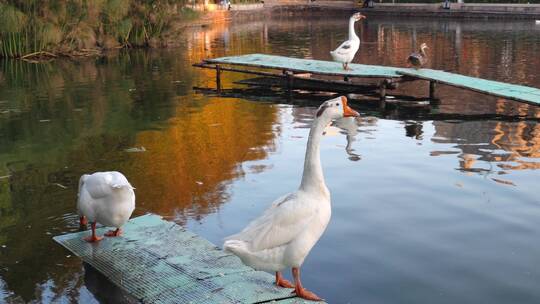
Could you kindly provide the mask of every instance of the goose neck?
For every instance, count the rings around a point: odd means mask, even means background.
[[[314,121],[310,131],[306,150],[304,168],[300,189],[305,191],[309,191],[327,193],[327,189],[325,184],[320,158],[320,143],[325,127],[332,121],[323,115],[316,119]]]
[[[359,40],[359,38],[356,34],[355,29],[355,24],[356,20],[354,18],[350,18],[349,23],[349,40],[355,40],[355,39]]]

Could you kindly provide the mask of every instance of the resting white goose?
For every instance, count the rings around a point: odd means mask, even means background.
[[[354,57],[358,50],[360,46],[360,38],[356,34],[354,28],[355,22],[367,18],[359,13],[355,13],[350,17],[349,22],[349,36],[348,40],[344,42],[335,50],[330,52],[331,55],[334,61],[341,62],[345,70],[350,70],[348,64],[353,61]]]
[[[95,230],[97,222],[105,226],[116,227],[116,230],[112,230],[106,233],[105,236],[117,236],[121,235],[121,228],[129,219],[135,207],[135,198],[134,189],[123,174],[115,171],[109,172],[97,172],[90,175],[82,175],[79,181],[79,189],[77,207],[78,214],[80,217],[81,225],[85,225],[87,220],[91,223],[92,233],[90,237],[84,239],[89,242],[95,242],[100,241],[103,237],[96,236]]]
[[[302,180],[299,189],[278,199],[258,218],[254,220],[243,230],[239,233],[228,237],[224,244],[224,249],[237,255],[243,263],[256,269],[276,272],[276,285],[288,288],[294,287],[297,296],[311,300],[321,300],[317,295],[303,288],[300,278],[300,268],[307,255],[325,230],[331,215],[330,194],[325,184],[320,159],[320,141],[325,128],[332,120],[359,114],[350,108],[345,97],[338,97],[325,102],[319,107],[312,125],[308,139]],[[292,268],[295,285],[284,279],[281,274],[282,269]]]

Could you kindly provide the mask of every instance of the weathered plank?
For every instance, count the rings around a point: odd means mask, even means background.
[[[311,73],[322,75],[344,76],[351,77],[374,78],[399,78],[402,76],[396,72],[401,69],[399,68],[373,65],[351,64],[348,66],[353,70],[344,70],[341,63],[336,62],[307,59],[294,58],[281,56],[261,54],[249,54],[237,56],[223,57],[205,60],[206,63],[241,65],[247,66],[285,70],[294,72]]]
[[[540,89],[530,87],[484,79],[446,72],[438,70],[426,69],[412,70],[414,69],[401,69],[396,73],[403,75],[426,80],[434,81],[448,85],[504,98],[529,103],[535,105],[540,105]]]
[[[431,69],[415,69],[374,65],[350,64],[351,70],[344,70],[339,62],[314,60],[262,54],[248,54],[246,55],[223,57],[204,60],[204,63],[196,66],[208,68],[217,68],[211,65],[220,65],[243,66],[294,72],[295,73],[311,73],[315,75],[325,75],[346,77],[398,79],[405,76],[417,79],[427,80],[473,91],[540,106],[540,89],[473,77]],[[233,71],[259,74],[265,76],[277,76],[269,73],[228,68]],[[435,96],[434,85],[432,85],[431,95]]]
[[[52,238],[103,274],[115,284],[143,303],[258,303],[292,298],[291,289],[278,288],[273,283],[274,277],[267,273],[254,270],[242,264],[236,256],[224,252],[208,241],[174,223],[166,221],[156,215],[150,214],[131,219],[124,227],[124,233],[121,237],[105,238],[99,243],[88,243],[81,239],[91,233],[87,231],[57,236]],[[98,234],[103,234],[107,228],[98,228]]]

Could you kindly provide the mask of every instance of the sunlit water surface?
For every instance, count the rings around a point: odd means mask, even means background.
[[[315,108],[299,102],[293,104],[278,96],[261,98],[223,98],[194,92],[193,87],[215,87],[214,73],[190,66],[204,58],[258,52],[329,60],[328,52],[347,36],[347,18],[327,21],[302,18],[217,26],[187,32],[185,48],[150,52],[129,51],[94,60],[68,61],[58,60],[48,63],[0,62],[0,302],[95,303],[111,301],[102,281],[97,285],[77,258],[50,240],[53,235],[78,231],[75,203],[79,175],[100,170],[122,170],[137,189],[137,216],[151,211],[176,222],[220,245],[224,236],[238,231],[275,199],[299,186],[307,137]],[[540,117],[540,111],[534,107],[441,86],[442,105],[429,109],[377,111],[374,107],[353,105],[363,116],[359,119],[339,122],[346,132],[335,127],[329,129],[320,149],[326,181],[332,194],[333,214],[327,230],[304,263],[303,277],[305,285],[332,303],[540,303],[540,197],[538,193],[540,170],[540,126],[536,119],[512,120],[509,115]],[[401,66],[413,46],[426,41],[430,46],[431,67],[465,74],[540,87],[540,27],[529,21],[460,21],[425,19],[396,20],[371,18],[358,28],[364,42],[356,62]],[[245,76],[225,73],[224,86],[228,88]],[[408,91],[425,96],[427,85],[410,85]],[[455,114],[452,119],[430,119],[441,114]]]

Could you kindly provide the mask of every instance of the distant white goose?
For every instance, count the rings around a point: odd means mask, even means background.
[[[325,230],[331,215],[330,194],[325,184],[320,158],[320,141],[325,128],[333,120],[359,114],[350,108],[345,97],[338,97],[325,102],[319,107],[312,125],[308,139],[303,174],[301,184],[297,191],[283,196],[277,200],[258,218],[254,220],[244,229],[239,233],[226,238],[224,249],[233,253],[239,257],[243,263],[256,269],[276,272],[276,285],[288,288],[294,287],[297,296],[311,300],[321,300],[318,296],[302,287],[300,276],[300,268],[305,258]],[[286,268],[292,268],[295,285],[284,279],[280,271]]]
[[[356,21],[367,18],[359,13],[355,13],[350,17],[349,22],[349,36],[348,40],[344,42],[335,50],[330,52],[331,55],[334,61],[341,62],[345,70],[350,70],[348,64],[353,61],[354,57],[358,50],[360,46],[360,38],[356,35],[354,27]]]
[[[97,222],[105,226],[116,227],[116,230],[112,230],[106,233],[105,236],[117,236],[121,235],[121,228],[129,219],[135,207],[135,198],[134,189],[123,174],[115,171],[109,172],[98,172],[88,175],[82,175],[79,182],[79,189],[77,206],[77,210],[83,225],[87,220],[91,223],[92,233],[90,237],[85,238],[86,241],[91,242],[100,241],[103,237],[96,236],[95,231]]]

